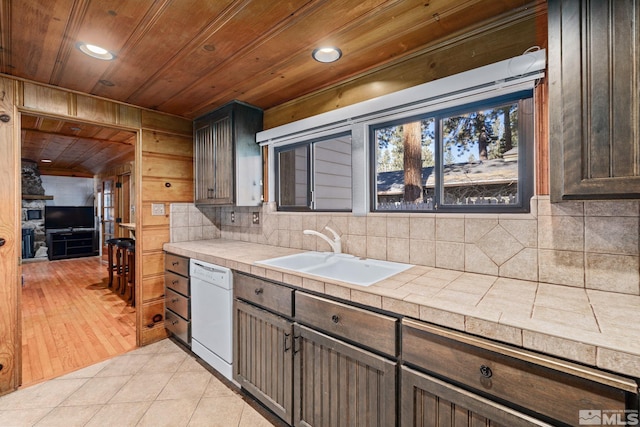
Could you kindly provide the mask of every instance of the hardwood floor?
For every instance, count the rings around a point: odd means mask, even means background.
[[[107,268],[98,256],[65,260],[24,263],[22,267],[23,282],[22,295],[22,387],[58,376],[129,351],[136,347],[135,309],[127,305],[123,299],[113,293],[107,286]]]

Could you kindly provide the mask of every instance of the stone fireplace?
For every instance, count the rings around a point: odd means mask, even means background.
[[[53,198],[45,195],[40,174],[37,163],[33,161],[22,159],[22,198],[22,255],[23,259],[36,258],[47,258],[47,254],[48,250],[46,242],[46,234],[44,224],[44,218],[45,200]]]

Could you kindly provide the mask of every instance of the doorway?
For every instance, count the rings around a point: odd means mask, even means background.
[[[133,349],[136,345],[136,320],[135,307],[109,289],[107,263],[98,255],[52,260],[46,255],[22,264],[23,283],[21,301],[22,323],[22,387],[67,373]],[[21,158],[36,164],[40,176],[91,178],[94,197],[88,202],[95,211],[94,231],[96,250],[102,247],[104,236],[128,232],[119,229],[118,224],[125,216],[128,223],[135,223],[132,206],[131,176],[133,172],[137,132],[72,120],[21,113]],[[110,191],[112,214],[107,218],[111,225],[106,232],[103,226],[105,218],[102,182],[110,178],[113,182]],[[46,189],[56,195],[43,194],[44,204],[54,206],[64,199],[65,188]],[[48,231],[42,223],[45,243]],[[126,191],[114,191],[126,185]]]

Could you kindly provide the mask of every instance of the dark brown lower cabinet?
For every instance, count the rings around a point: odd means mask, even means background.
[[[234,377],[240,385],[290,425],[322,427],[395,427],[475,427],[568,426],[579,425],[582,411],[601,410],[609,417],[619,414],[636,414],[640,404],[637,379],[624,377],[542,354],[408,318],[401,318],[298,290],[252,276],[237,273],[234,277],[235,309]],[[396,330],[400,318],[400,333]]]
[[[413,369],[403,366],[401,370],[401,427],[448,427],[452,426],[461,427],[472,427],[476,426],[493,427],[503,426],[512,427],[550,426],[551,425],[540,421],[458,387]]]
[[[292,315],[293,290],[246,274],[235,273],[234,278],[234,354],[233,377],[242,387],[288,424],[296,426],[393,427],[397,422],[396,397],[397,362],[320,331],[327,323],[322,321],[327,315],[337,337],[344,327],[349,334],[360,325],[362,316],[375,324],[379,334],[394,345],[383,342],[382,347],[395,351],[395,323],[391,329],[374,313],[322,300],[318,301],[295,291],[301,301],[296,310],[305,311],[308,327],[296,322]],[[326,304],[317,306],[310,302]]]
[[[294,350],[295,409],[294,426],[336,426],[352,427],[359,426],[384,427],[396,425],[396,363],[390,360],[295,323],[294,330],[295,339]]]
[[[293,405],[293,384],[292,380],[293,368],[293,323],[286,319],[236,299],[234,303],[236,336],[234,354],[234,379],[246,390],[261,401],[266,406],[278,416],[288,423],[292,425]]]

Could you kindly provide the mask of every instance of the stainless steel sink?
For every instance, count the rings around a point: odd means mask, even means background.
[[[368,286],[412,267],[413,265],[380,260],[359,258],[348,254],[336,254],[329,252],[318,252],[312,251],[255,262],[256,264],[285,269],[349,283],[362,286]]]

